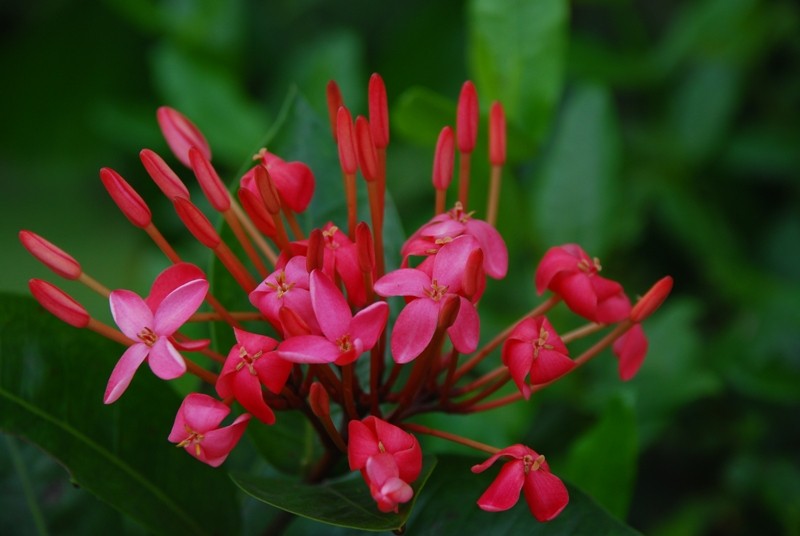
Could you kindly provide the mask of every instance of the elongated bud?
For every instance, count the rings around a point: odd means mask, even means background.
[[[670,276],[666,276],[654,284],[648,291],[632,308],[629,317],[632,322],[639,323],[648,318],[651,314],[657,310],[670,293],[673,285],[673,278]]]
[[[85,308],[59,288],[43,280],[37,279],[31,279],[29,282],[29,289],[34,298],[49,312],[61,320],[77,328],[84,328],[90,323],[90,316]]]
[[[316,228],[309,234],[306,257],[306,270],[310,273],[315,269],[322,269],[324,264],[324,249],[325,247],[322,229]]]
[[[445,126],[441,131],[437,142],[434,156],[433,169],[433,185],[436,190],[446,191],[452,181],[454,162],[454,146],[453,131],[450,126]]]
[[[389,143],[389,118],[387,97],[385,85],[381,76],[377,73],[373,73],[370,78],[368,88],[368,98],[369,120],[373,141],[377,149],[385,149]]]
[[[506,122],[504,110],[502,104],[496,101],[491,106],[489,120],[489,160],[491,165],[501,166],[505,163],[506,157]]]
[[[144,228],[150,225],[152,219],[152,215],[149,208],[141,197],[117,172],[110,168],[102,168],[100,171],[100,177],[104,186],[115,203],[132,224],[140,228]]]
[[[328,82],[326,89],[326,96],[329,119],[334,141],[338,143],[337,120],[338,110],[344,105],[342,96],[338,84],[332,80]]]
[[[438,318],[438,329],[446,329],[453,325],[457,317],[460,308],[461,300],[457,295],[449,294],[442,300]]]
[[[23,230],[19,232],[19,238],[23,246],[38,260],[59,276],[72,280],[76,279],[81,275],[82,271],[81,267],[76,259],[39,235],[30,231]]]
[[[377,153],[373,142],[369,122],[364,116],[358,116],[355,123],[357,151],[358,156],[359,166],[365,179],[371,182],[378,178],[379,170]]]
[[[330,416],[330,399],[326,389],[320,382],[316,381],[310,385],[309,399],[309,405],[313,413],[318,417],[324,418]]]
[[[471,300],[481,289],[484,276],[483,264],[484,256],[483,250],[478,248],[471,252],[466,262],[462,278],[462,287],[464,295]]]
[[[342,170],[348,174],[355,174],[358,169],[358,158],[355,145],[355,140],[353,130],[353,124],[351,115],[347,107],[341,106],[338,110],[336,118],[336,126],[338,149],[339,158],[341,163]]]
[[[194,147],[200,150],[207,160],[211,160],[211,152],[208,142],[198,128],[187,118],[175,109],[163,105],[157,111],[157,119],[163,135],[175,156],[187,167],[191,167],[189,155],[189,148]]]
[[[274,184],[266,167],[262,165],[255,167],[254,173],[255,182],[267,210],[273,216],[277,215],[280,211],[281,204],[278,192]]]
[[[458,148],[461,153],[471,153],[474,149],[477,140],[477,136],[479,116],[479,110],[477,94],[474,84],[470,81],[466,81],[462,87],[458,103],[456,128]]]
[[[228,191],[211,163],[200,150],[195,147],[191,147],[188,153],[192,169],[202,190],[214,209],[220,212],[226,212],[230,207],[230,196]]]
[[[356,228],[356,241],[358,257],[359,267],[362,273],[373,273],[375,262],[374,243],[371,231],[368,225],[364,222],[360,222]]]
[[[183,197],[174,197],[173,202],[174,206],[179,217],[187,228],[197,240],[210,249],[215,249],[220,245],[221,239],[211,223],[201,211],[189,200]]]
[[[311,334],[311,330],[305,321],[296,313],[291,309],[283,305],[279,310],[278,314],[284,333],[284,338],[287,339],[291,337]]]
[[[242,187],[238,192],[239,199],[245,211],[259,231],[269,237],[274,237],[276,233],[275,225],[260,196],[250,190]]]
[[[147,149],[143,149],[140,153],[140,159],[148,173],[167,198],[171,200],[177,197],[183,197],[188,199],[190,196],[189,191],[177,175],[166,163],[161,157],[151,150]],[[187,150],[187,163],[188,161],[188,148]]]

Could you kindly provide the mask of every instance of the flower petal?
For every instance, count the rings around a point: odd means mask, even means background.
[[[154,314],[153,329],[159,336],[170,336],[182,326],[197,310],[205,298],[210,284],[204,279],[197,279],[184,284],[177,288],[165,297]]]
[[[363,345],[363,350],[366,351],[372,349],[383,331],[387,321],[389,312],[389,308],[387,302],[379,301],[360,311],[354,316],[348,330],[352,337],[360,339]]]
[[[469,257],[473,250],[479,248],[479,244],[477,240],[471,236],[467,235],[462,235],[441,247],[434,257],[432,273],[432,280],[436,280],[439,285],[450,287],[448,292],[457,292],[460,288],[465,266]]]
[[[139,341],[139,334],[145,327],[152,328],[153,324],[153,315],[150,309],[142,298],[133,292],[128,290],[116,290],[111,292],[109,299],[112,317],[117,325],[124,334],[135,341]]]
[[[495,227],[482,220],[472,219],[466,223],[466,229],[469,234],[475,237],[484,253],[484,261],[483,266],[486,274],[493,278],[498,279],[505,277],[508,269],[508,253],[506,245],[502,237]]]
[[[189,263],[179,263],[171,266],[161,272],[156,278],[151,287],[150,293],[145,300],[151,310],[155,312],[160,304],[166,296],[176,289],[184,284],[197,279],[206,279],[205,275],[201,269],[194,265]]]
[[[419,356],[431,341],[437,326],[439,308],[437,303],[428,298],[419,298],[408,303],[399,314],[393,329],[390,343],[392,355],[395,362],[401,364],[407,363]]]
[[[148,360],[151,369],[156,376],[167,381],[181,376],[185,373],[187,369],[185,361],[183,357],[175,348],[167,338],[160,336],[151,349]]]
[[[567,506],[569,499],[568,492],[562,481],[550,472],[540,469],[532,470],[526,475],[523,488],[525,497],[531,512],[537,520],[542,522],[552,520]]]
[[[127,348],[116,365],[112,372],[107,385],[104,396],[104,403],[109,404],[113,403],[124,393],[131,381],[136,371],[148,355],[150,348],[142,343],[136,343]]]
[[[460,305],[456,319],[452,325],[446,330],[455,348],[462,353],[471,353],[476,349],[479,341],[479,317],[474,305],[464,297],[460,297]]]
[[[402,296],[425,297],[425,290],[431,286],[431,278],[426,274],[420,270],[409,268],[403,268],[391,272],[383,276],[375,282],[374,287],[375,292],[380,295],[385,297],[390,296]]]
[[[179,442],[186,438],[186,426],[194,431],[202,433],[215,429],[230,412],[230,407],[208,395],[199,393],[191,393],[186,396],[179,409],[169,439],[173,442]]]
[[[518,502],[521,490],[525,481],[524,467],[522,460],[512,460],[503,465],[498,475],[495,479],[477,501],[478,506],[485,511],[494,512],[508,510]]]
[[[245,431],[251,417],[248,413],[240,416],[230,425],[219,429],[212,430],[206,433],[201,444],[201,451],[202,455],[199,459],[212,467],[216,467],[222,464],[236,445]]]
[[[323,333],[329,340],[334,341],[346,333],[349,327],[352,317],[351,311],[344,297],[341,292],[321,270],[314,270],[310,277],[310,290],[312,306],[318,323]]]
[[[295,363],[306,363],[321,364],[330,363],[336,360],[341,354],[339,347],[324,337],[313,335],[299,335],[301,336],[292,337],[282,342],[279,346],[277,350],[280,357],[288,361]]]

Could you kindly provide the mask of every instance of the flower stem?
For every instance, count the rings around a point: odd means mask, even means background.
[[[269,244],[254,225],[238,203],[235,200],[231,199],[231,209],[235,214],[253,241],[274,267],[277,262],[277,255]]]
[[[467,446],[474,449],[491,454],[497,454],[501,449],[463,437],[450,433],[439,430],[429,428],[425,426],[414,423],[402,423],[400,426],[408,431],[429,435]]]
[[[499,202],[501,178],[502,174],[502,167],[498,165],[492,165],[491,169],[489,194],[487,204],[487,221],[490,225],[495,226]]]

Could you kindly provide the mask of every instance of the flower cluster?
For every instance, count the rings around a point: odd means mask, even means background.
[[[174,205],[177,215],[191,234],[214,254],[254,307],[244,311],[233,310],[212,294],[204,271],[184,261],[157,228],[147,204],[121,175],[106,167],[99,175],[112,199],[131,223],[145,231],[170,261],[145,298],[129,290],[110,290],[89,276],[72,256],[33,232],[21,231],[22,245],[59,276],[84,283],[108,299],[117,329],[99,321],[59,288],[43,280],[30,280],[31,293],[47,310],[73,326],[90,329],[127,347],[109,377],[103,402],[110,405],[124,395],[144,361],[160,379],[171,380],[189,372],[209,387],[185,396],[168,439],[211,467],[224,462],[252,420],[271,426],[285,409],[300,411],[311,421],[330,460],[346,457],[351,470],[360,472],[380,512],[396,512],[415,495],[413,485],[422,470],[422,450],[415,434],[433,435],[478,449],[491,457],[471,470],[480,474],[501,458],[504,466],[476,504],[489,512],[513,507],[522,491],[533,515],[542,522],[555,518],[568,504],[567,490],[539,453],[521,444],[498,448],[413,422],[415,416],[427,412],[466,414],[489,410],[524,399],[577,368],[609,346],[619,360],[619,374],[624,381],[635,376],[648,348],[640,323],[660,305],[671,289],[671,278],[663,278],[633,306],[619,283],[600,276],[600,263],[573,243],[547,250],[534,274],[537,291],[550,297],[481,347],[479,304],[489,279],[503,279],[508,269],[508,250],[495,225],[505,149],[505,118],[502,106],[495,102],[489,112],[490,189],[485,221],[468,208],[471,156],[475,149],[479,119],[478,98],[472,82],[463,85],[455,128],[443,127],[436,147],[432,180],[436,196],[434,216],[408,239],[401,248],[402,266],[387,271],[383,239],[387,148],[389,141],[387,98],[382,79],[374,74],[369,83],[369,117],[352,118],[335,83],[330,83],[327,92],[332,133],[339,152],[347,209],[346,222],[333,222],[306,232],[295,217],[307,210],[315,188],[315,175],[305,163],[286,160],[264,149],[254,156],[255,165],[238,180],[237,196],[231,196],[212,165],[209,145],[200,131],[178,110],[159,108],[156,119],[176,159],[191,170],[212,208],[222,216],[236,241],[228,244],[190,197],[189,190],[163,157],[145,148],[140,154],[145,170]],[[208,340],[193,340],[181,331],[186,322],[220,322],[232,330],[236,342],[230,349],[212,348]],[[561,302],[589,323],[561,336],[545,315]],[[361,221],[356,199],[358,173],[364,178],[369,200],[369,224]],[[569,343],[604,330],[608,332],[578,356],[570,356]],[[445,210],[448,190],[458,149],[458,193],[452,209]],[[403,297],[403,304],[390,328],[388,297]],[[511,381],[519,392],[493,396]],[[479,373],[478,364],[494,362],[494,369]],[[190,354],[204,354],[203,364],[190,358]],[[223,426],[232,409],[239,415]]]

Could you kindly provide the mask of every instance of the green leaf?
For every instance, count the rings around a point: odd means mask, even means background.
[[[414,497],[410,502],[402,506],[397,514],[393,513],[383,514],[378,510],[366,484],[359,473],[351,473],[341,478],[314,485],[284,478],[260,477],[237,473],[231,475],[235,483],[244,491],[259,500],[276,507],[303,517],[333,525],[371,531],[400,530],[405,524],[421,491],[436,465],[436,458],[426,456],[420,477],[413,483]]]
[[[637,434],[636,417],[631,404],[616,396],[610,403],[598,422],[572,446],[565,466],[564,475],[588,493],[617,517],[625,519],[630,502],[634,485],[639,451]]]
[[[600,86],[584,86],[576,89],[569,99],[560,117],[552,146],[546,155],[536,187],[531,189],[531,218],[539,236],[546,237],[548,244],[578,243],[592,255],[602,256],[607,249],[619,223],[620,214],[616,213],[617,183],[620,147],[615,114],[609,93]]]
[[[423,87],[415,86],[402,93],[392,111],[392,126],[399,134],[414,143],[433,149],[438,139],[439,134],[443,127],[447,125],[454,127],[456,115],[456,104],[454,99],[445,97],[434,91]]]
[[[102,396],[109,375],[122,350],[119,345],[111,343],[92,333],[67,326],[45,312],[31,299],[0,294],[0,430],[27,438],[60,461],[70,473],[72,481],[143,525],[151,532],[162,534],[235,534],[240,524],[234,489],[222,470],[215,470],[198,462],[166,441],[180,403],[179,397],[163,382],[158,380],[143,366],[121,400],[110,406],[103,406]]]
[[[545,523],[538,523],[532,516],[523,497],[510,511],[491,513],[483,511],[476,506],[476,501],[490,484],[500,468],[493,468],[481,474],[472,474],[469,468],[485,460],[460,456],[440,456],[438,465],[420,497],[408,524],[408,533],[416,535],[461,534],[501,535],[512,534],[536,534],[541,536],[556,535],[560,536],[584,534],[633,535],[638,533],[612,516],[581,491],[568,484],[570,500],[568,505],[555,520]]]
[[[469,7],[470,40],[469,45],[470,64],[475,83],[484,102],[500,100],[504,105],[509,124],[515,126],[533,142],[538,143],[544,135],[561,92],[563,76],[568,24],[568,9],[566,0],[472,0]]]

